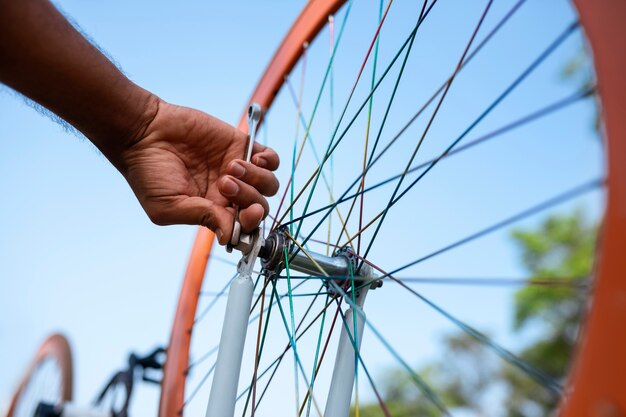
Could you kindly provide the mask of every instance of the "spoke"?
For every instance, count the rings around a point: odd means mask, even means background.
[[[399,138],[443,90],[448,81],[445,81],[423,106],[418,111],[400,130],[377,156],[373,159],[373,153],[376,147],[376,141],[370,155],[370,161],[366,173]],[[487,35],[467,58],[463,65],[464,68],[492,38],[516,12],[526,0],[519,0]],[[419,20],[417,25],[413,30],[382,75],[374,88],[359,108],[352,120],[342,134],[337,142],[336,147],[365,106],[369,99],[373,94],[387,74],[404,49],[416,32],[421,23]],[[297,196],[294,201],[297,201],[317,174],[317,169],[314,172]],[[346,192],[341,196],[340,201],[344,198],[347,193],[358,183],[361,177],[358,177],[350,186]],[[426,12],[424,18],[431,11],[434,1]],[[279,224],[283,224],[286,213],[280,219]],[[334,147],[330,152],[334,151]],[[304,214],[301,218],[305,218]]]
[[[251,416],[254,416],[257,407],[256,396],[256,390],[258,370],[259,363],[262,355],[271,313],[271,308],[273,304],[271,297],[270,302],[267,312],[267,317],[259,343],[257,338],[257,342],[258,344],[255,359],[255,367],[250,387],[252,387],[252,393],[251,393],[249,388],[248,393],[242,414],[242,417],[244,417],[252,394],[252,405]],[[266,291],[269,281],[267,279],[263,288],[263,292]],[[262,316],[263,308],[263,301],[260,308],[261,310],[260,317]],[[235,400],[239,400],[239,396],[238,398]],[[271,295],[273,298],[273,293]]]
[[[397,283],[434,309],[457,326],[464,332],[479,342],[488,347],[504,360],[526,373],[530,377],[553,394],[560,396],[562,391],[561,385],[551,377],[534,367],[524,360],[506,349],[487,336],[477,330],[454,316],[401,281],[394,278],[391,274],[384,271],[370,262],[362,258],[363,261]]]
[[[343,137],[343,134],[334,145],[333,143],[344,116],[345,116],[349,104],[351,100],[368,58],[377,39],[392,2],[392,0],[389,0],[388,5],[375,33],[363,63],[341,114],[338,121],[334,132],[330,139],[326,153],[321,165],[320,164],[308,197],[302,212],[302,214],[305,214],[311,201],[317,183],[324,164],[336,148]],[[425,18],[425,14],[418,22],[411,36],[409,37],[414,38],[421,23]],[[374,94],[372,89],[367,99],[359,109],[356,116],[358,116],[369,99]],[[355,115],[346,128],[346,132],[349,129],[356,119]],[[295,235],[297,238],[302,224],[300,221]],[[398,54],[396,56],[388,68],[389,70],[397,58]],[[428,11],[432,9],[437,0],[434,0]],[[383,75],[384,77],[387,73],[386,71]],[[379,84],[375,85],[377,89]]]
[[[319,243],[320,244],[328,246],[328,249],[331,249],[329,248],[337,249],[341,247],[337,245],[335,245],[326,241],[324,241],[317,239],[312,238],[308,240],[310,241],[309,242]],[[327,250],[327,251],[326,255],[329,256],[329,250]]]
[[[327,292],[308,293],[297,294],[293,294],[293,297],[309,297],[313,296],[326,295],[331,294],[330,292],[326,291]]]
[[[387,406],[379,392],[368,369],[363,362],[359,349],[355,349],[355,359],[360,363],[377,398],[385,417],[391,417]],[[334,299],[337,304],[337,308],[332,325],[325,343],[324,349],[322,353],[322,360],[324,356],[329,343],[332,332],[332,328],[334,327],[338,314],[341,314],[343,325],[348,330],[347,324],[345,317],[340,308],[342,300]],[[318,367],[314,366],[315,372],[314,370],[313,382],[317,376],[321,363],[321,359]],[[307,402],[306,396],[301,406],[299,416],[301,415]],[[356,345],[352,336],[348,331],[347,336],[350,338],[351,344]],[[307,417],[309,416],[309,409],[307,409]],[[320,330],[320,339],[322,334]],[[319,349],[319,340],[318,342],[318,351]],[[312,383],[311,385],[311,392],[312,390]],[[357,317],[354,314],[353,317]]]
[[[365,170],[367,162],[367,157],[372,110],[373,104],[373,95],[369,101],[365,136],[365,140],[363,158],[363,171]],[[372,70],[372,74],[370,90],[374,87],[376,79],[376,71],[379,47],[380,35],[376,40]],[[363,215],[364,195],[361,195],[360,202],[359,229],[362,224]],[[381,0],[379,7],[379,23],[382,19],[383,9],[383,1]],[[365,188],[365,176],[363,176],[361,183],[361,189]],[[360,252],[361,239],[359,237],[357,252]],[[358,417],[358,388],[357,391],[357,403],[356,417]],[[424,10],[426,5],[426,1],[424,1],[424,5],[422,10]]]
[[[292,291],[290,275],[289,258],[287,247],[284,248],[285,269],[287,276],[287,282],[289,298],[289,304],[291,324],[291,332],[294,336],[294,339],[292,349],[294,353],[294,381],[296,398],[295,399],[295,406],[296,414],[298,413],[299,403],[299,389],[298,366],[298,358],[296,340],[295,338],[296,332],[295,320],[293,302]]]
[[[297,366],[297,368],[300,372],[305,380],[306,381],[308,380],[307,376],[296,349],[296,334],[290,332],[286,317],[282,307],[282,304],[279,299],[277,304],[285,329],[294,355]],[[322,417],[322,413],[320,408],[312,392],[307,389],[310,394],[314,406],[319,416]],[[272,281],[272,290],[277,298],[275,281]],[[296,405],[296,413],[298,412],[298,408]]]
[[[357,315],[355,312],[353,315],[353,327],[354,337],[349,337],[351,341],[353,349],[355,353],[355,380],[354,384],[355,388],[355,409],[356,417],[358,417],[358,407],[359,403],[358,390],[358,359],[360,356],[360,351],[358,343],[359,338],[357,326]],[[350,282],[352,301],[354,306],[356,306],[356,294],[354,277],[354,273],[352,263],[350,263]],[[342,314],[342,320],[345,327],[346,325],[345,316],[344,318]],[[350,335],[349,330],[346,334]],[[348,330],[347,326],[345,330]]]
[[[341,122],[341,118],[338,123],[337,123],[329,144],[329,149],[326,153],[322,161],[323,165],[333,152],[336,147],[352,125],[369,100],[369,99],[380,85],[410,41],[417,31],[419,27],[434,5],[438,0],[434,0],[430,7],[426,10],[424,17],[414,28],[402,45],[381,76],[377,82],[375,87],[368,95],[365,100],[360,106],[354,117],[350,121],[337,142],[333,145],[334,138]],[[319,178],[319,173],[322,167],[318,166],[314,171],[302,188],[294,200],[294,205],[304,193],[310,184],[315,180]],[[289,209],[287,209],[280,218],[277,216],[280,220],[277,223],[281,225]],[[330,150],[330,145],[334,146]],[[345,114],[345,110],[342,114]]]
[[[552,207],[594,190],[600,187],[604,184],[604,180],[598,179],[583,184],[573,188],[563,193],[505,219],[466,237],[420,258],[405,265],[391,271],[390,274],[395,274],[410,267],[460,246],[491,233],[511,224],[531,216]]]
[[[301,147],[303,149],[316,113],[325,86],[330,74],[337,49],[342,37],[352,5],[352,0],[348,0],[348,5],[347,5],[343,20],[328,63],[325,74],[318,92],[314,107],[307,126]],[[276,214],[275,218],[278,218],[279,213],[286,195],[289,189],[289,184],[288,184],[283,195]],[[275,219],[272,228],[273,230],[277,223]],[[291,209],[290,206],[284,214],[288,213]],[[295,166],[297,166],[297,160]]]
[[[318,364],[314,371],[313,379],[314,381],[318,374],[326,354],[329,344],[332,335],[337,321],[338,316],[341,311],[341,304],[342,300],[339,300],[333,319],[322,350]],[[309,398],[308,391],[303,402],[304,407],[304,403],[310,402]],[[335,299],[336,296],[329,300],[326,308],[330,306]],[[302,407],[299,413],[302,413],[303,407]],[[307,412],[307,417],[309,416],[309,409]]]
[[[216,353],[217,353],[218,349],[219,349],[219,345],[217,345],[201,356],[196,360],[190,363],[184,373],[186,376],[192,368],[198,365]]]
[[[192,325],[193,326],[194,326],[205,317],[208,313],[215,305],[219,299],[227,290],[234,279],[238,276],[238,272],[233,275],[233,276],[220,291],[213,301],[198,315],[196,317]]]
[[[554,44],[545,51],[534,64],[536,64],[525,71],[522,75],[522,79],[532,71],[536,65],[548,56],[556,47],[561,42],[577,27],[577,22],[573,23],[562,36],[555,41],[556,45]],[[394,140],[395,140],[407,129],[409,124],[416,119],[417,114],[406,126],[402,128],[392,141],[385,148],[381,153],[368,164],[368,169],[377,161],[378,161],[384,152],[389,149]],[[476,50],[471,54],[465,62],[467,63],[471,57],[475,56],[477,51],[481,49],[491,37],[502,25],[498,25],[485,39],[482,43],[478,45]],[[306,243],[308,239],[320,226],[324,219],[329,213],[327,212],[322,219],[318,222],[309,236],[303,240],[303,243]],[[343,199],[352,187],[357,184],[361,177],[360,175],[344,193],[339,200]],[[508,88],[511,90],[522,80],[518,79],[518,81]],[[448,149],[450,150],[461,140],[459,139]],[[475,123],[477,124],[480,119]],[[507,19],[506,15],[504,19]],[[421,110],[417,113],[419,113],[423,110]],[[506,95],[508,93],[505,91]],[[445,85],[441,88],[445,87]]]
[[[351,298],[342,288],[332,281],[329,281],[329,283],[337,293],[341,295],[342,299],[349,303],[356,314],[360,314],[365,323],[388,351],[402,366],[407,372],[421,393],[446,416],[451,416],[444,403],[435,392],[410,366],[372,324],[369,320],[367,320],[363,312],[359,309],[357,305],[353,303]]]
[[[332,135],[332,127],[334,124],[334,72],[331,65],[329,88],[329,134]],[[334,29],[334,18],[331,14],[328,19],[329,29],[330,53],[332,56],[334,45],[333,47]],[[331,241],[332,220],[332,216],[328,216],[328,220],[327,235],[326,256],[329,256]],[[334,158],[332,155],[329,162],[329,169],[331,180],[330,189],[331,187],[331,194],[334,190]],[[307,410],[307,417],[310,415],[310,404]],[[330,204],[335,203],[331,199]]]
[[[447,158],[472,148],[477,145],[492,139],[502,137],[502,135],[508,132],[556,112],[593,95],[595,91],[595,86],[591,88],[576,92],[534,112],[475,139],[461,146],[456,147],[418,165],[410,169],[408,173],[413,173],[429,166],[435,161]],[[350,200],[363,193],[367,193],[387,184],[402,176],[402,172],[367,188],[357,193],[339,199],[335,204],[341,204]],[[328,205],[315,210],[300,218],[294,219],[295,222],[333,208],[333,205]],[[349,241],[342,245],[335,245],[335,248],[341,248],[346,246],[352,242]],[[326,244],[327,243],[311,238],[311,242]]]
[[[196,395],[209,377],[214,371],[216,367],[216,363],[214,363],[209,370],[203,377],[196,387],[193,389],[190,395],[183,403],[180,413],[182,416],[182,411]]]
[[[307,125],[301,110],[299,103],[292,85],[288,78],[285,81],[291,96],[292,101],[297,108],[300,117],[300,121],[303,125],[305,129],[307,129]],[[324,172],[322,172],[322,179],[328,191],[331,204],[335,203],[332,188],[332,175],[330,183]],[[320,164],[319,156],[313,142],[313,137],[309,134],[310,139],[308,142],[311,148],[314,157],[318,165]],[[338,206],[334,206],[343,229],[345,229],[347,220],[345,222]],[[293,181],[291,180],[294,176],[293,172],[288,184],[291,186],[291,201],[293,202],[294,195],[293,194]],[[290,223],[293,223],[292,213],[293,211],[293,204],[290,204]]]
[[[338,44],[343,33],[343,30],[345,26],[347,16],[350,8],[353,2],[349,0],[348,9],[346,12],[346,17],[343,22],[334,48],[322,82],[322,86],[318,95],[307,127],[305,133],[302,143],[300,147],[296,161],[296,166],[299,161],[303,151],[305,143],[309,135],[310,129],[317,111],[318,106],[327,80],[328,80],[333,63],[337,47],[337,43]],[[362,69],[363,68],[369,56],[369,50],[362,65]],[[378,33],[378,30],[380,30],[380,25],[375,35],[375,37]],[[355,84],[355,88],[358,81],[358,76]]]
[[[214,291],[201,291],[199,295],[201,296],[210,297],[227,297],[229,293],[230,292]],[[261,292],[257,293],[252,294],[259,298],[269,298],[272,296],[268,295],[265,295]]]
[[[314,392],[314,387],[315,380],[317,373],[317,366],[319,358],[321,346],[321,343],[323,339],[325,319],[326,319],[326,309],[324,309],[321,320],[319,333],[318,336],[312,370],[313,368],[311,379],[309,385],[309,391]],[[311,402],[309,398],[308,402],[306,396],[299,411],[298,416],[301,416],[305,403],[307,406],[307,411],[306,416],[309,417],[311,408]],[[326,298],[325,304],[328,304],[330,301],[330,293],[327,293]]]
[[[292,167],[290,179],[290,184],[289,188],[291,201],[293,202],[295,181],[296,157],[300,124],[302,101],[304,90],[307,59],[307,55],[308,43],[305,43],[302,47],[303,49],[301,57],[301,66],[302,70],[301,73],[300,88],[298,96],[296,100],[297,104],[296,105],[297,112],[296,121],[296,125],[293,149],[292,163]],[[289,213],[291,219],[293,219],[293,208]],[[289,87],[292,85],[288,82],[288,77],[286,80]],[[303,145],[306,140],[306,134],[303,140]],[[312,141],[308,142],[312,144]]]
[[[385,113],[382,120],[377,136],[372,149],[371,156],[374,153],[387,120],[393,102],[395,97],[411,51],[415,40],[415,36],[413,36],[410,41],[393,88],[392,93],[388,101]],[[360,189],[364,189],[365,185],[365,177],[367,170],[366,158],[365,156],[363,171],[362,170]],[[347,223],[352,213],[358,198],[355,196],[350,207],[345,223]],[[347,237],[350,239],[347,230],[344,228],[340,233],[337,239],[336,245],[338,245],[345,231]],[[422,20],[425,10],[426,2],[424,2],[418,21]],[[362,229],[362,205],[359,220],[359,229]],[[368,134],[369,132],[369,112],[368,114]],[[373,96],[369,98],[372,103]],[[361,194],[361,202],[362,200],[364,194]],[[360,245],[357,251],[358,253],[360,250]]]
[[[460,278],[462,277],[398,277],[393,282],[399,281],[405,283],[427,284],[448,285],[475,286],[528,286],[551,287],[561,287],[585,290],[590,289],[591,283],[588,277],[539,278],[506,278],[496,277],[492,278],[472,277]]]
[[[486,286],[535,286],[558,287],[565,287],[583,289],[588,289],[593,285],[589,277],[574,277],[533,277],[529,278],[501,277],[396,277],[404,283],[451,285]],[[297,276],[291,275],[291,280],[301,279],[302,280],[326,280],[345,281],[345,276],[313,276],[309,275],[305,276]],[[293,294],[293,296],[308,296],[332,294],[332,292],[319,292],[315,293]],[[366,287],[377,280],[379,278],[367,281],[356,288],[357,290]],[[286,279],[286,276],[278,276],[277,279]]]
[[[259,405],[276,371],[277,367],[281,363],[283,358],[290,349],[292,344],[288,343],[281,354],[259,375],[258,379],[260,379],[275,365],[277,365],[262,393],[256,406]],[[310,323],[297,335],[296,340],[298,340],[309,331],[317,320],[321,317],[323,313],[332,303],[328,302],[319,314],[316,317],[312,319]],[[316,299],[313,299],[309,305],[305,313],[299,323],[296,332],[298,332],[304,321],[312,309]],[[240,393],[236,400],[238,400],[247,393],[249,397],[252,385],[250,384],[244,392]]]
[[[392,205],[396,196],[399,191],[402,184],[430,129],[454,81],[456,76],[461,69],[464,61],[486,16],[491,7],[493,0],[488,0],[484,10],[459,60],[455,70],[447,83],[441,96],[431,116],[426,125],[422,134],[415,147],[403,174],[398,181],[386,207],[383,211],[381,216],[363,256],[367,257]],[[360,239],[361,233],[358,234]]]
[[[260,295],[259,295],[253,304],[250,311],[252,315],[252,313],[261,298]],[[258,319],[259,315],[258,313],[257,315],[251,318],[249,322],[250,323],[251,323],[257,319]],[[298,288],[305,283],[303,282],[302,282],[293,287],[294,290]],[[285,293],[280,296],[280,300],[281,299],[285,297],[289,294]],[[268,286],[268,282],[263,285]],[[276,301],[273,302],[276,303]]]
[[[578,21],[571,24],[542,52],[537,59],[518,76],[503,92],[470,124],[452,143],[444,152],[442,156],[454,149],[459,142],[477,125],[505,98],[518,86],[553,52],[578,28]],[[431,162],[427,168],[398,195],[391,201],[388,207],[375,217],[379,217],[385,213],[403,197],[441,160],[441,156]],[[370,240],[370,247],[372,246],[374,239]],[[374,223],[370,222],[365,228]],[[361,230],[356,235],[361,233],[365,230]]]
[[[371,387],[373,390],[381,409],[386,417],[392,417],[387,406],[375,384],[371,375],[364,363],[359,349],[355,349],[356,357],[355,359],[360,363],[367,377]],[[354,347],[355,345],[355,341],[351,334],[347,331],[347,335]],[[339,309],[341,314],[344,327],[347,329],[347,323],[343,314]],[[354,305],[356,305],[356,301],[353,299]],[[356,313],[352,316],[356,319]]]
[[[257,378],[258,369],[262,351],[262,347],[264,343],[267,332],[267,328],[270,318],[271,308],[268,308],[267,318],[262,333],[264,304],[267,285],[264,285],[262,292],[263,296],[261,302],[258,326],[257,331],[257,336],[255,354],[255,362],[252,380],[252,400],[251,417],[254,417],[256,406]],[[247,405],[247,401],[242,414],[242,416],[245,416]]]
[[[237,265],[237,263],[232,261],[232,260],[217,255],[211,254],[210,256],[210,260],[216,260],[220,262],[224,263],[228,265],[236,267]]]

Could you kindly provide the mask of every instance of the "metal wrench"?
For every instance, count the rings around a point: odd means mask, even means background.
[[[254,145],[257,127],[260,120],[261,112],[261,106],[257,103],[251,103],[248,109],[247,119],[248,127],[248,134],[249,138],[248,145],[246,150],[245,159],[246,162],[250,162],[252,154],[253,145]],[[241,225],[239,221],[239,208],[235,205],[235,218],[230,243],[227,249],[231,252],[232,247],[236,247],[239,243],[241,235]]]

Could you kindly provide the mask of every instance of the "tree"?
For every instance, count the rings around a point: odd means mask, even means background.
[[[498,371],[489,352],[472,337],[465,333],[453,333],[444,337],[443,343],[442,360],[433,362],[417,370],[417,374],[430,386],[435,388],[438,398],[449,408],[461,408],[474,411],[476,415],[488,415],[483,408],[483,394],[487,391]],[[405,370],[394,369],[389,371],[383,379],[383,397],[390,413],[394,417],[430,417],[441,416],[441,412],[429,398],[421,392]],[[359,417],[384,417],[384,413],[378,403],[359,406]],[[482,364],[479,368],[475,366],[477,361]],[[353,409],[350,416],[357,415]]]
[[[579,327],[588,294],[584,289],[592,271],[597,229],[587,221],[581,211],[577,211],[570,215],[564,216],[553,216],[544,221],[538,229],[526,231],[518,230],[513,233],[513,237],[521,252],[522,263],[534,279],[551,278],[559,278],[572,285],[547,287],[537,286],[528,286],[516,292],[514,298],[514,315],[513,326],[516,331],[521,331],[532,327],[539,335],[519,353],[520,357],[557,380],[562,380],[566,374],[574,345],[577,339]],[[507,383],[510,396],[508,407],[511,411],[511,415],[545,415],[556,406],[557,399],[547,394],[546,390],[519,374],[519,372],[507,366],[502,369],[503,380]]]

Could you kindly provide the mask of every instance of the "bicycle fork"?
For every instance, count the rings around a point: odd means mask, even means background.
[[[295,249],[282,231],[273,232],[265,241],[256,231],[254,235],[242,235],[241,241],[237,248],[245,252],[238,266],[239,276],[231,283],[213,381],[210,393],[206,417],[232,417],[234,413],[242,360],[253,293],[252,270],[257,257],[262,259],[264,270],[274,273],[283,268],[285,248],[290,256],[289,268],[299,272],[317,275],[322,273],[328,277],[325,281],[329,291],[340,297],[344,297],[350,306],[344,316],[330,388],[324,412],[324,417],[348,417],[349,413],[357,363],[366,318],[363,309],[365,298],[370,287],[375,288],[381,285],[379,281],[373,281],[374,276],[370,267],[364,264],[360,268],[358,278],[354,278],[359,284],[353,299],[345,290],[351,282],[351,272],[356,269],[356,257],[346,250],[342,251],[331,257]]]

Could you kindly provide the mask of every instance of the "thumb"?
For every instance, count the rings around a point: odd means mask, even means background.
[[[233,228],[234,218],[233,213],[226,208],[202,197],[189,197],[180,201],[176,206],[172,207],[171,212],[172,223],[201,225],[210,229],[215,233],[220,245],[226,245],[230,240]]]

